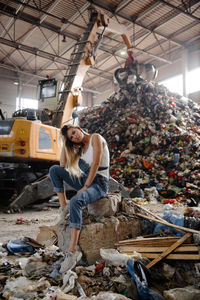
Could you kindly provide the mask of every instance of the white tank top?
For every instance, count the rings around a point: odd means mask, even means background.
[[[97,170],[97,174],[99,174],[107,178],[109,178],[109,169],[110,159],[109,152],[107,144],[104,138],[100,135],[99,135],[102,141],[104,141],[105,143],[103,150],[102,156],[99,168],[105,167],[109,167],[107,169],[103,170]],[[90,139],[87,151],[86,152],[82,154],[81,159],[82,159],[91,166],[91,165],[93,161],[93,149],[92,142],[93,134],[90,138]]]

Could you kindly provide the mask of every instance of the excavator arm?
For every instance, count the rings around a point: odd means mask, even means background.
[[[96,54],[103,38],[103,34],[107,31],[121,35],[123,40],[127,47],[127,49],[131,48],[131,43],[125,26],[111,19],[107,16],[99,11],[94,10],[91,14],[87,30],[82,35],[80,39],[76,44],[70,58],[70,62],[69,67],[64,78],[64,84],[65,88],[60,94],[60,100],[57,108],[54,114],[53,121],[53,126],[60,128],[63,124],[67,122],[71,119],[71,115],[74,107],[81,104],[81,97],[82,85],[84,77],[90,66],[94,64],[95,60]],[[97,31],[101,28],[102,32],[98,37]]]

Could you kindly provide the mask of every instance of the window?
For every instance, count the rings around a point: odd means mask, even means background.
[[[188,75],[187,86],[187,90],[189,94],[196,92],[200,90],[199,80],[200,76],[200,67],[198,68],[196,68],[189,72]]]
[[[21,100],[20,102],[18,96],[16,99],[16,110],[27,108],[38,109],[38,100],[36,99],[21,98]]]
[[[159,83],[163,85],[169,89],[169,91],[180,94],[181,95],[183,95],[183,75],[180,74],[180,75],[175,76],[163,81],[159,82]]]
[[[186,80],[187,88],[187,93],[190,94],[196,92],[200,90],[199,80],[200,76],[200,68],[196,68],[188,72]],[[183,95],[183,75],[180,74],[180,75],[175,76],[163,81],[162,81],[158,83],[162,84],[169,89],[169,91],[177,93],[181,95]]]

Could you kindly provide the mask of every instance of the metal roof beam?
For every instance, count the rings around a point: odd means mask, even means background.
[[[86,3],[80,10],[80,11],[76,13],[70,18],[70,22],[73,22],[80,14],[80,12],[84,12],[89,6],[89,3]],[[75,45],[77,39],[74,41],[74,38],[73,40],[74,42],[71,42],[70,45],[69,45],[65,48],[63,50],[60,54],[60,56],[64,55],[67,51],[72,48],[74,44]],[[49,42],[53,42],[57,37],[57,34],[53,34],[49,39]],[[42,47],[38,48],[41,50],[45,48],[47,46],[47,42],[45,43],[43,43]],[[68,24],[64,24],[66,25],[63,25],[61,29],[63,30],[64,29],[68,26]],[[34,58],[30,58],[31,59],[28,59],[29,64]],[[44,64],[48,66],[51,64],[46,63],[48,64]],[[24,65],[23,63],[22,68]]]
[[[158,1],[166,5],[167,6],[172,8],[180,13],[181,13],[192,18],[196,21],[199,22],[200,20],[200,18],[199,18],[188,12],[187,12],[181,8],[179,7],[177,7],[172,4],[167,2],[168,1],[162,0],[160,0]],[[199,2],[200,1],[194,1],[196,2],[195,4]],[[191,2],[190,4],[191,1],[189,1],[190,6],[191,6]]]
[[[10,7],[7,6],[5,10],[4,6],[0,3],[0,12],[3,14],[13,17],[31,24],[34,25],[43,27],[58,34],[63,35],[72,39],[76,39],[76,41],[79,37],[79,36],[75,34],[70,34],[72,33],[63,30],[59,27],[46,22],[42,22],[42,24],[40,19],[32,16],[26,13],[20,12],[21,13],[16,13],[12,11],[9,10]],[[83,27],[78,25],[79,28],[83,29]]]
[[[125,8],[131,1],[132,3],[132,0],[124,0],[119,3],[121,4],[118,4],[114,11],[114,13],[116,13],[121,10]]]
[[[10,47],[27,52],[41,57],[45,58],[54,62],[57,62],[63,64],[68,65],[69,61],[69,60],[66,59],[61,57],[62,56],[55,55],[41,50],[37,48],[32,47],[25,45],[9,40],[5,39],[0,37],[0,43],[1,43]]]
[[[174,39],[171,39],[167,36],[160,32],[155,30],[155,28],[152,28],[136,20],[136,21],[131,17],[125,14],[118,12],[117,11],[116,15],[131,22],[132,23],[134,23],[139,26],[153,33],[153,32],[168,40],[170,40],[175,43],[182,47],[185,47],[184,43],[181,42]],[[98,7],[102,8],[114,14],[113,8],[112,10],[109,6],[102,2],[98,0],[87,0],[92,4],[93,4]]]
[[[10,1],[21,5],[25,7],[23,8],[27,7],[31,9],[41,13],[47,17],[47,16],[51,16],[49,17],[57,19],[62,23],[66,24],[68,23],[70,25],[74,25],[76,27],[84,29],[85,28],[79,25],[75,24],[67,19],[63,17],[64,18],[61,18],[50,13],[49,12],[48,10],[46,11],[43,10],[34,6],[30,5],[27,3],[23,3],[22,1],[16,0],[10,0]],[[55,3],[53,3],[54,8],[55,7]],[[59,1],[60,3],[60,0]],[[57,6],[57,3],[56,4]]]

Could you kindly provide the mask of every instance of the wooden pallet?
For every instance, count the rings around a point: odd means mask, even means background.
[[[116,245],[117,250],[122,254],[126,254],[134,258],[133,252],[135,251],[141,254],[142,257],[146,257],[150,259],[154,259],[145,267],[149,268],[151,267],[163,259],[182,260],[200,260],[199,250],[197,246],[191,243],[191,233],[186,233],[184,236],[180,237],[175,236],[171,237],[157,237],[153,238],[133,239],[119,241]]]

